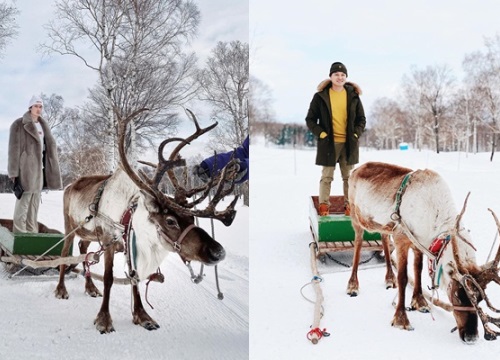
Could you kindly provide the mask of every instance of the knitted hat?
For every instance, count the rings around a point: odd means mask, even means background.
[[[348,74],[345,65],[340,62],[335,62],[331,65],[329,75],[330,76],[333,74],[331,73],[339,72],[343,72],[346,76],[347,78]]]
[[[43,102],[41,97],[34,94],[29,102],[29,107],[30,109],[33,105],[38,104],[43,106]]]

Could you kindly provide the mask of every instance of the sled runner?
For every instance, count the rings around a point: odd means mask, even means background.
[[[319,216],[319,203],[318,196],[311,196],[309,199],[309,217],[311,233],[314,241],[310,243],[311,267],[313,276],[311,283],[313,284],[316,295],[313,323],[307,337],[313,344],[317,344],[322,337],[330,335],[325,330],[319,327],[323,311],[322,305],[323,297],[320,285],[322,278],[317,268],[317,260],[324,262],[328,253],[332,253],[353,250],[354,244],[355,234],[351,224],[351,217],[344,214],[344,196],[330,196],[330,204],[329,215],[325,216]],[[382,252],[383,248],[380,234],[364,232],[362,250]]]

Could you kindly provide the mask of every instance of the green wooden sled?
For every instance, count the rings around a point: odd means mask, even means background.
[[[344,214],[344,196],[330,196],[330,204],[329,215],[325,216],[319,216],[319,205],[318,196],[311,196],[309,199],[309,211],[310,229],[316,245],[316,251],[318,256],[325,253],[352,250],[354,246],[355,234],[351,222],[351,217]],[[367,250],[382,251],[383,249],[380,233],[370,233],[365,231],[363,237],[362,249]]]
[[[344,215],[344,196],[330,196],[330,214],[326,216],[319,216],[318,212],[319,204],[317,196],[311,196],[309,203],[310,211],[309,216],[312,230],[318,241],[335,242],[353,241],[355,238],[355,234],[351,222],[350,216]],[[381,238],[380,233],[370,233],[365,231],[363,238],[365,240],[380,240]]]
[[[42,223],[40,227],[42,231],[51,231],[47,233],[42,232],[38,233],[11,233],[12,228],[11,221],[2,219],[0,222],[0,246],[4,253],[12,255],[33,255],[60,256],[65,241],[61,241],[65,235],[54,230],[46,228]],[[70,250],[70,255],[72,252],[70,248]]]

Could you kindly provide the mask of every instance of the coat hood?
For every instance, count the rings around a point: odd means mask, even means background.
[[[328,78],[319,83],[319,84],[317,87],[317,91],[320,92],[322,91],[331,85],[331,79]],[[359,95],[362,95],[362,91],[360,87],[356,83],[350,82],[346,82],[345,85],[351,86],[353,87],[355,92]]]

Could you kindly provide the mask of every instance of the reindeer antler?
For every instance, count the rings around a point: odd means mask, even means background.
[[[466,292],[468,296],[483,324],[484,331],[484,338],[487,340],[495,340],[500,333],[490,328],[489,324],[492,324],[500,328],[500,318],[495,318],[490,315],[485,313],[478,303],[477,295],[475,294],[480,294],[485,301],[487,305],[490,310],[496,313],[500,313],[500,311],[494,307],[492,305],[484,290],[483,286],[470,275],[464,275],[460,282]],[[469,281],[476,290],[475,292],[469,284]]]
[[[500,244],[499,247],[497,251],[497,253],[493,262],[492,265],[493,268],[497,268],[498,270],[498,265],[500,261]],[[500,223],[496,215],[493,211],[492,209],[488,208],[488,212],[489,210],[491,212],[497,226],[498,231],[500,234]]]
[[[219,175],[210,180],[205,186],[195,189],[187,190],[181,186],[173,171],[174,167],[186,166],[185,160],[180,157],[179,152],[186,145],[217,126],[217,122],[205,128],[200,127],[195,115],[188,108],[186,110],[194,122],[196,129],[194,133],[185,139],[181,138],[172,138],[164,140],[158,148],[158,165],[142,161],[139,162],[156,168],[153,177],[148,177],[143,171],[139,170],[142,180],[128,163],[125,152],[124,139],[127,126],[130,121],[141,112],[148,109],[142,109],[133,113],[123,120],[116,108],[115,111],[119,121],[119,152],[123,168],[126,173],[139,188],[164,201],[169,209],[182,215],[214,218],[220,220],[227,226],[231,224],[236,213],[234,209],[238,197],[236,196],[227,208],[222,211],[217,211],[216,207],[222,198],[232,192],[234,188],[234,180],[236,173],[234,169],[235,160],[231,160]],[[166,172],[175,190],[174,200],[161,192],[158,187]],[[205,199],[213,187],[216,187],[215,195],[206,208],[201,210],[191,208]],[[173,141],[180,141],[167,160],[163,154],[165,146]],[[203,191],[202,197],[189,205],[187,198]]]
[[[141,171],[141,176],[143,176],[144,180],[140,178],[129,163],[125,151],[125,135],[127,127],[131,120],[138,116],[141,113],[150,109],[144,108],[140,109],[133,112],[125,118],[122,117],[118,108],[114,107],[114,111],[118,119],[118,147],[121,163],[124,170],[133,182],[141,189],[156,197],[159,192],[156,184],[153,180],[160,176],[159,173],[163,174],[170,168],[183,165],[186,162],[178,161],[168,162],[164,160],[163,155],[160,156],[160,161],[157,167],[157,170],[152,180],[145,175]],[[182,140],[184,139],[173,138],[175,139],[170,139],[171,141],[178,140]]]
[[[172,169],[167,170],[167,174],[175,190],[175,203],[183,203],[182,208],[177,208],[176,211],[185,215],[203,217],[215,218],[221,221],[227,226],[231,224],[235,215],[234,207],[238,198],[237,195],[224,211],[217,211],[216,207],[222,198],[231,193],[234,189],[234,181],[236,174],[234,170],[235,161],[232,156],[231,159],[218,176],[211,178],[204,186],[188,190],[180,186],[179,182]],[[169,162],[179,158],[180,150],[186,145],[217,126],[217,122],[205,128],[201,128],[194,113],[188,109],[185,110],[190,116],[194,123],[196,129],[194,133],[187,138],[174,149],[169,158]],[[216,192],[206,208],[202,210],[192,208],[203,201],[214,187],[216,187]],[[203,193],[200,198],[190,203],[186,199],[198,193]],[[169,201],[170,206],[175,206],[170,200]]]
[[[461,211],[456,219],[455,227],[453,233],[451,237],[451,241],[454,259],[455,259],[457,269],[460,274],[468,274],[468,270],[466,268],[462,263],[459,253],[457,238],[458,237],[467,244],[471,246],[475,250],[476,250],[473,245],[460,235],[460,224],[462,217],[465,212],[469,196],[470,196],[470,191],[466,197]]]

